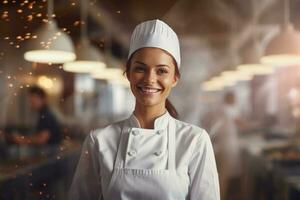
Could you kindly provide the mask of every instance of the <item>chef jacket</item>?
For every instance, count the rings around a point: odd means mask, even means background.
[[[70,200],[95,200],[99,199],[110,200],[137,200],[141,199],[146,200],[150,199],[163,200],[171,199],[210,200],[220,200],[218,176],[213,150],[210,139],[205,130],[190,124],[174,119],[167,111],[165,114],[157,118],[154,123],[154,129],[145,129],[141,127],[136,117],[132,114],[128,119],[115,123],[104,128],[92,131],[87,137],[83,145],[82,153],[77,167],[69,193]]]

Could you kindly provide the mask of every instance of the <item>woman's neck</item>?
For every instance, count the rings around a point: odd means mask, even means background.
[[[166,112],[166,108],[163,106],[155,107],[157,106],[150,107],[144,106],[140,106],[136,104],[134,112],[135,117],[137,118],[141,127],[141,128],[152,129],[154,128],[154,123],[155,119],[162,115]]]

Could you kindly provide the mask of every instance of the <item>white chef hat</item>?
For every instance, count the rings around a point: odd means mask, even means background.
[[[180,50],[178,37],[171,27],[164,22],[160,20],[156,19],[157,20],[151,20],[143,22],[136,26],[132,34],[130,44],[128,58],[129,59],[134,52],[139,49],[145,47],[154,47],[162,49],[166,51],[173,56],[177,64],[178,68],[180,67]]]

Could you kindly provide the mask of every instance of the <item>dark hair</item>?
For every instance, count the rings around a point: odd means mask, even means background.
[[[46,92],[40,87],[35,85],[30,87],[29,86],[28,93],[31,94],[36,95],[43,99],[45,99],[47,95],[46,96]]]
[[[176,118],[177,120],[179,116],[177,111],[175,107],[172,104],[168,98],[167,98],[165,103],[165,107],[172,117]],[[162,51],[164,51],[172,57],[173,63],[175,67],[175,76],[177,76],[179,80],[181,76],[178,66],[175,60],[171,54],[164,50]],[[129,77],[128,74],[129,76],[131,60],[136,51],[130,56],[131,57],[127,60],[126,64],[126,68],[124,72],[125,75],[126,73],[127,78]]]

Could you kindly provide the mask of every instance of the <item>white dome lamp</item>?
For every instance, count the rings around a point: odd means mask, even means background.
[[[73,44],[71,38],[63,31],[59,30],[57,25],[55,21],[52,17],[53,13],[53,0],[48,0],[47,4],[48,14],[48,22],[41,27],[34,35],[37,35],[37,39],[35,39],[28,44],[29,51],[25,52],[24,56],[25,60],[33,62],[44,63],[48,63],[57,64],[71,61],[75,59],[76,57],[74,50]]]
[[[81,0],[81,21],[84,23],[81,23],[81,37],[79,42],[76,46],[76,51],[77,59],[76,61],[64,63],[63,68],[66,71],[76,73],[90,73],[96,70],[102,70],[107,67],[106,66],[103,55],[98,49],[91,45],[90,41],[87,37],[87,11],[88,9],[87,4],[85,0]]]
[[[278,34],[274,36],[268,44],[265,50],[264,56],[261,59],[261,63],[271,65],[275,67],[287,66],[300,64],[300,33],[295,30],[289,18],[289,0],[285,0],[284,5],[284,22],[283,26],[281,30]]]

